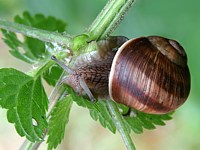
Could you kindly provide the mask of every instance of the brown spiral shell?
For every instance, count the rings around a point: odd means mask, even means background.
[[[190,75],[189,70],[187,64],[187,58],[184,50],[180,44],[176,41],[157,36],[150,36],[148,37],[143,37],[129,40],[122,45],[117,52],[113,60],[109,77],[109,93],[111,98],[115,101],[136,109],[137,110],[142,111],[146,113],[159,114],[163,114],[174,110],[184,103],[187,98],[189,94],[190,88]]]

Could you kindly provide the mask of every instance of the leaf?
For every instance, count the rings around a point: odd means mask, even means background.
[[[65,129],[66,124],[68,123],[70,110],[72,105],[72,97],[69,95],[63,99],[57,102],[55,106],[52,111],[51,116],[49,123],[48,134],[48,141],[47,139],[48,146],[48,150],[52,150],[53,148],[55,149],[61,142],[64,137]]]
[[[11,49],[9,52],[15,57],[30,64],[32,64],[36,63],[37,59],[38,58],[35,58],[32,54],[30,50],[27,46],[26,43],[24,43],[17,38],[16,34],[10,31],[7,31],[3,29],[1,30],[3,35],[4,35],[3,40]]]
[[[165,125],[164,121],[167,120],[168,120],[172,119],[171,115],[173,114],[171,113],[161,115],[149,114],[147,114],[142,112],[136,111],[132,111],[133,114],[129,116],[125,116],[124,119],[126,120],[127,124],[132,130],[133,132],[134,130],[134,132],[139,134],[143,132],[143,128],[150,129],[154,129],[157,127],[154,125],[161,125],[161,126]]]
[[[88,100],[83,98],[84,97],[77,96],[77,95],[71,88],[67,86],[67,90],[72,96],[74,101],[80,106],[88,108],[90,112],[91,117],[96,121],[99,120],[100,124],[104,127],[109,129],[112,133],[115,133],[116,131],[116,127],[114,123],[111,115],[109,109],[105,100],[99,100],[95,103],[93,103]],[[170,120],[172,117],[171,118],[172,113],[162,115],[158,115],[148,114],[134,110],[132,110],[130,115],[126,116],[123,116],[127,129],[130,133],[131,129],[134,132],[139,134],[143,132],[143,128],[148,129],[155,129],[156,127],[156,125],[165,125],[164,121],[166,120]],[[123,115],[125,111],[127,114],[128,108],[128,107],[121,104],[117,104],[118,107],[121,111],[122,109],[122,115]]]
[[[33,142],[41,140],[43,136],[44,131],[47,126],[46,117],[46,113],[48,105],[48,100],[45,92],[43,87],[41,83],[41,78],[35,79],[21,72],[14,69],[4,68],[5,69],[0,69],[0,106],[3,108],[8,109],[7,116],[9,122],[15,124],[15,127],[20,136],[26,136],[29,140]]]
[[[59,65],[55,65],[53,66],[44,72],[43,77],[47,82],[49,85],[54,86],[55,86],[57,81],[60,77],[62,72],[63,72],[63,69],[58,66]]]
[[[117,132],[116,131],[116,127],[114,123],[111,115],[108,108],[105,100],[99,100],[99,101],[95,103],[97,104],[92,105],[96,108],[93,110],[94,109],[90,109],[90,114],[91,116],[91,112],[94,111],[93,114],[94,112],[93,117],[94,115],[96,119],[97,117],[97,121],[99,118],[99,121],[104,128],[106,128],[106,127],[113,133]]]
[[[23,36],[24,40],[23,41],[17,37],[15,33],[9,31],[3,30],[2,31],[2,32],[4,36],[3,41],[11,48],[10,52],[13,56],[26,62],[32,64],[36,63],[39,59],[44,59],[44,57],[49,55],[45,48],[45,43],[37,39],[32,38],[25,36]],[[17,15],[14,20],[15,22],[33,27],[50,31],[63,32],[65,31],[66,25],[64,22],[55,18],[50,16],[46,17],[40,14],[35,14],[37,15],[31,16],[28,12],[24,12],[22,17],[21,17]]]
[[[71,94],[74,101],[80,106],[88,108],[90,112],[91,117],[96,121],[99,120],[100,124],[105,128],[107,128],[113,133],[117,132],[116,131],[116,128],[111,115],[107,106],[106,101],[102,100],[100,100],[95,103],[90,102],[89,100],[85,99],[82,97],[77,95],[71,88],[67,86],[67,90],[69,94]]]
[[[9,52],[15,57],[30,64],[36,64],[41,61],[50,58],[51,52],[47,49],[45,45],[46,43],[37,39],[32,38],[25,36],[19,38],[15,33],[1,29],[4,36],[3,40],[11,49]],[[67,24],[62,21],[51,16],[47,17],[46,17],[41,14],[37,14],[33,16],[31,16],[28,12],[24,12],[21,18],[18,14],[14,19],[15,22],[18,23],[37,28],[50,31],[63,32],[65,31]],[[43,77],[47,82],[50,85],[55,85],[55,83],[58,79],[62,72],[60,68],[58,67],[53,67],[53,69],[50,69],[45,72]]]

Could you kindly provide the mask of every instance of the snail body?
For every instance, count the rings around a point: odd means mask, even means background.
[[[126,37],[122,36],[114,36],[104,40],[102,40],[98,42],[98,51],[95,51],[88,53],[80,55],[75,61],[72,67],[73,69],[73,73],[70,73],[64,80],[63,78],[64,83],[72,87],[76,93],[77,92],[80,95],[87,95],[89,94],[85,92],[84,88],[80,85],[80,81],[79,80],[80,78],[84,79],[84,80],[95,99],[101,98],[105,99],[110,98],[108,88],[109,75],[112,63],[112,62],[117,51],[112,49],[117,48],[123,44],[128,40]]]
[[[83,95],[86,91],[80,82],[80,78],[85,82],[92,95],[96,98],[110,98],[115,101],[140,111],[153,114],[164,114],[175,110],[185,102],[189,94],[190,88],[190,75],[187,63],[187,57],[185,52],[178,42],[158,36],[151,36],[147,37],[143,37],[129,40],[124,37],[112,37],[99,43],[99,51],[96,51],[95,54],[87,57],[82,61],[82,65],[79,65],[73,68],[73,72],[66,77],[63,82],[69,85],[78,93]],[[118,48],[117,51],[113,49]]]

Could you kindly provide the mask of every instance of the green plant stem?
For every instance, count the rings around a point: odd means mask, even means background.
[[[50,42],[55,42],[62,45],[67,45],[67,47],[70,47],[71,43],[72,45],[72,40],[71,36],[58,33],[59,32],[52,32],[35,28],[28,26],[16,23],[11,22],[1,19],[0,20],[0,28],[14,32],[20,33],[29,37],[35,38],[41,40],[41,41]]]
[[[134,145],[127,129],[126,130],[126,126],[117,106],[112,100],[107,100],[107,103],[112,116],[115,124],[119,133],[120,133],[123,140],[127,149],[128,150],[134,150],[136,149]]]
[[[97,17],[91,25],[87,31],[87,33],[91,39],[92,40],[94,40],[104,38],[108,36],[113,32],[123,19],[125,14],[132,5],[134,1],[135,0],[109,0],[109,1],[105,6]]]

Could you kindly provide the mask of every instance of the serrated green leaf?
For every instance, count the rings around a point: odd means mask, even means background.
[[[48,150],[51,150],[57,147],[61,142],[64,137],[65,129],[66,124],[68,123],[70,110],[73,102],[72,98],[69,94],[67,97],[62,100],[58,101],[52,111],[51,116],[49,123],[48,134],[48,141],[47,139],[48,146]]]
[[[7,116],[9,122],[15,124],[15,127],[20,136],[26,136],[29,140],[33,142],[38,141],[42,139],[44,130],[47,126],[46,117],[46,113],[45,115],[48,105],[48,100],[43,87],[41,83],[41,79],[39,78],[35,80],[31,77],[21,72],[14,69],[4,68],[5,69],[0,69],[0,104],[2,108],[8,109]]]
[[[83,98],[84,97],[77,96],[77,94],[71,89],[73,88],[67,87],[67,91],[72,95],[74,101],[80,106],[88,108],[90,112],[91,117],[96,121],[99,120],[100,124],[104,127],[109,129],[112,133],[115,133],[116,131],[116,127],[114,123],[111,115],[109,111],[109,110],[106,105],[106,101],[102,100],[100,100],[95,103],[93,103],[88,100]]]
[[[74,101],[80,106],[88,108],[90,112],[91,117],[96,121],[99,120],[100,124],[104,127],[107,127],[111,132],[115,133],[116,131],[116,127],[110,114],[109,110],[107,106],[106,101],[102,100],[98,100],[95,104],[81,97],[76,95],[70,87],[68,87],[67,90],[72,96]],[[162,115],[158,115],[148,114],[134,110],[134,111],[131,112],[135,114],[133,115],[125,116],[123,117],[128,131],[130,132],[131,130],[136,133],[139,134],[143,132],[143,128],[148,129],[154,129],[157,127],[154,125],[165,125],[164,121],[167,120],[171,119],[171,116],[170,116],[172,113]],[[116,105],[122,110],[122,114],[126,113],[128,112],[127,107],[121,104]]]
[[[97,121],[98,119],[98,117],[95,111],[91,109],[90,113],[90,117],[91,116],[93,120]]]
[[[45,43],[37,39],[32,38],[25,36],[22,37],[24,38],[23,42],[17,37],[15,33],[4,30],[2,30],[2,32],[4,36],[4,42],[11,48],[10,53],[17,58],[31,64],[35,63],[40,59],[44,59],[44,57],[49,55],[45,48]],[[33,27],[50,31],[63,32],[64,32],[67,24],[60,20],[50,16],[46,17],[41,14],[37,14],[33,16],[31,16],[28,12],[24,12],[21,18],[19,15],[15,16],[14,20],[15,22]]]
[[[160,119],[160,117],[159,116],[155,116],[154,114],[154,116],[150,115],[148,116],[148,120],[150,120],[153,124],[158,125],[165,125],[164,121]]]
[[[155,127],[153,123],[148,119],[148,115],[147,115],[143,113],[138,113],[137,117],[139,118],[143,127],[147,129],[155,129]]]
[[[143,132],[143,128],[140,121],[137,117],[134,118],[126,117],[125,120],[130,129],[134,132],[138,134],[142,133]]]
[[[18,23],[41,29],[47,30],[50,31],[64,32],[67,24],[62,21],[51,16],[47,17],[46,17],[41,14],[37,14],[33,16],[31,16],[28,12],[24,12],[22,16],[23,17],[17,16],[16,16],[14,20],[17,24]],[[37,59],[41,59],[46,55],[48,55],[48,53],[45,49],[45,43],[37,39],[32,38],[24,36],[24,42],[22,43],[26,44],[28,49],[27,50]],[[25,50],[26,52],[26,49]]]
[[[31,53],[31,51],[27,45],[26,42],[21,42],[17,37],[15,33],[8,31],[1,29],[3,30],[1,30],[4,36],[3,41],[4,39],[4,41],[11,49],[9,51],[13,56],[30,64],[33,64],[37,62],[37,58]]]
[[[54,86],[56,85],[56,83],[60,77],[61,73],[62,75],[63,70],[57,65],[56,65],[54,66],[53,66],[44,72],[43,76],[45,80],[46,80],[49,85]]]
[[[25,74],[14,69],[10,69],[4,68],[5,69],[0,69],[0,101],[0,105],[4,108],[8,109],[12,107],[16,106],[16,98],[18,94],[19,90],[21,87],[23,85],[28,82],[32,80],[32,78],[26,75]]]
[[[97,116],[99,119],[100,123],[104,121],[105,123],[105,127],[106,127],[113,133],[117,132],[116,131],[116,127],[113,121],[112,116],[110,113],[109,108],[107,106],[106,100],[100,100],[96,103],[97,105],[95,107],[99,108],[97,109],[100,114],[97,114]]]
[[[141,112],[137,111],[133,111],[134,115],[130,116],[125,116],[124,118],[129,126],[132,130],[133,131],[138,134],[142,133],[143,132],[143,128],[150,129],[154,129],[157,127],[154,125],[161,125],[161,126],[165,125],[164,121],[167,120],[171,119],[172,117],[170,116],[172,113],[161,115],[148,114]]]
[[[129,111],[129,107],[126,106],[122,104],[116,103],[118,108],[119,108],[120,111],[122,115],[124,115],[128,113]]]
[[[22,137],[26,135],[24,130],[23,129],[22,125],[21,127],[21,122],[20,124],[19,118],[17,114],[16,108],[10,108],[12,109],[8,109],[7,114],[7,118],[10,123],[14,123],[15,127],[16,130],[18,134]]]
[[[19,39],[15,33],[9,31],[3,30],[2,31],[2,32],[4,36],[3,40],[11,49],[9,52],[15,57],[24,61],[30,64],[34,64],[42,60],[49,59],[50,55],[51,55],[47,48],[45,47],[45,43],[37,39],[32,38],[25,36],[23,36],[23,40]],[[63,32],[65,31],[67,24],[62,21],[53,17],[49,16],[50,17],[46,17],[41,14],[37,14],[33,16],[28,13],[29,12],[24,12],[22,16],[16,15],[14,19],[15,22],[33,27],[41,29],[50,31]],[[53,67],[53,68],[46,71],[43,76],[49,85],[53,85],[53,87],[61,74],[62,70],[58,67]]]

